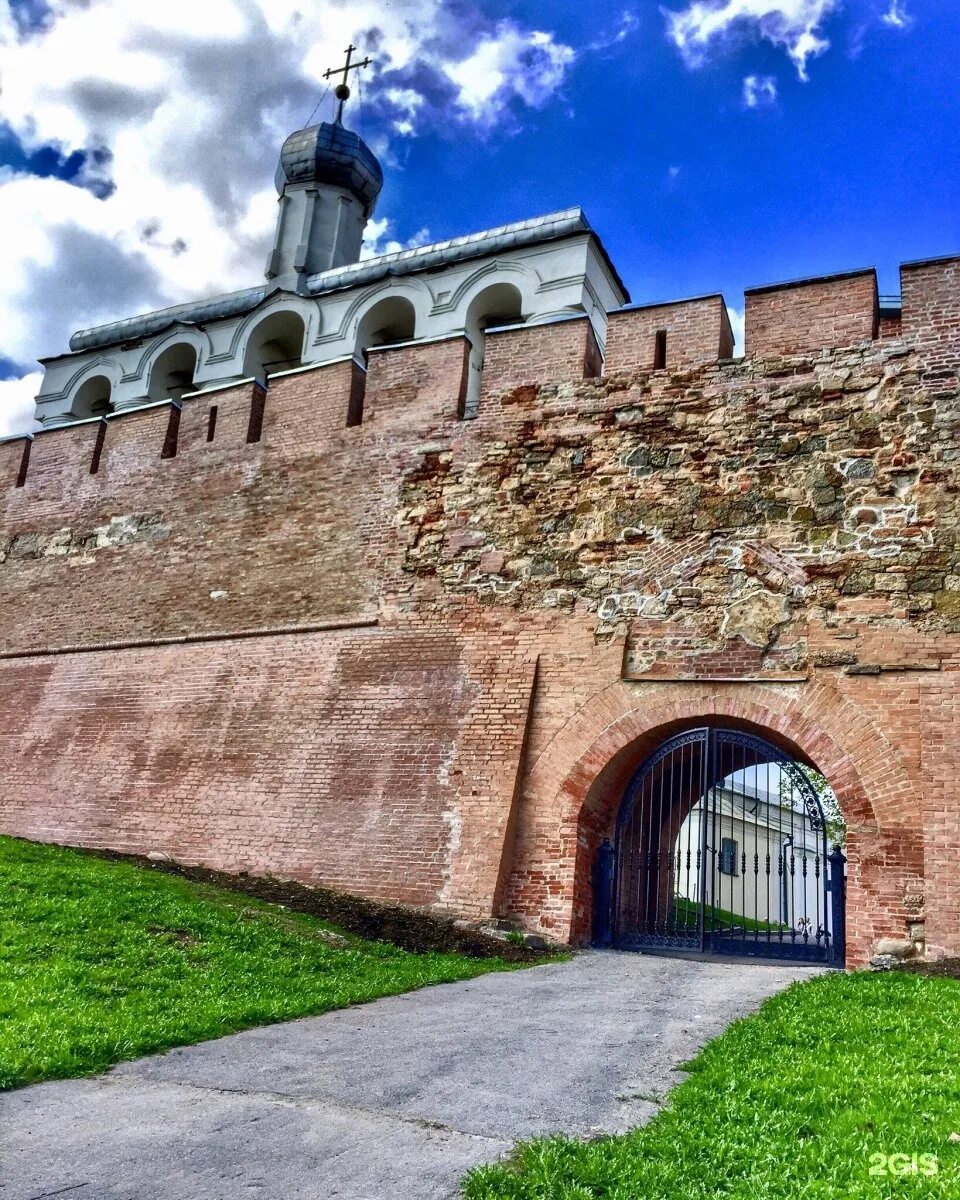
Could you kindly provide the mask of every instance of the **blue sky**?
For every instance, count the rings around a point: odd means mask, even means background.
[[[303,122],[324,91],[318,77],[352,36],[378,60],[347,115],[384,158],[387,179],[369,252],[450,237],[574,204],[585,208],[637,303],[721,290],[737,310],[746,286],[869,265],[879,268],[882,292],[897,292],[899,261],[960,252],[960,91],[960,11],[952,0],[693,0],[589,6],[575,0],[204,0],[168,0],[160,12],[122,0],[0,0],[0,254],[8,264],[0,279],[0,380],[0,433],[22,422],[38,380],[34,359],[62,350],[74,328],[258,281],[273,219],[272,173],[282,135]]]
[[[866,265],[878,266],[883,291],[899,291],[899,261],[960,251],[960,8],[947,0],[913,4],[913,22],[902,31],[876,20],[890,5],[849,2],[823,25],[833,45],[808,65],[809,81],[801,81],[782,51],[751,36],[714,51],[702,67],[690,69],[664,35],[664,20],[656,5],[636,6],[637,31],[607,51],[585,56],[570,72],[561,96],[540,112],[524,115],[520,131],[473,141],[433,134],[410,143],[402,172],[390,175],[387,202],[406,231],[424,223],[437,237],[575,203],[583,205],[637,301],[658,300],[720,289],[737,306],[745,286]],[[574,44],[584,38],[582,3],[552,1],[497,6]],[[749,109],[743,102],[743,79],[751,74],[776,78],[776,102]],[[602,36],[603,26],[585,32]]]

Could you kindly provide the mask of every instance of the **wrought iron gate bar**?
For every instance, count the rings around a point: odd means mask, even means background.
[[[826,821],[818,793],[801,765],[772,743],[737,730],[704,727],[683,732],[664,742],[647,758],[628,784],[618,814],[613,848],[605,841],[595,865],[595,942],[635,950],[682,950],[711,955],[742,955],[843,964],[843,854],[828,852]]]

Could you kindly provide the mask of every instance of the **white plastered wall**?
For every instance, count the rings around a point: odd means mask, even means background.
[[[288,310],[299,315],[305,324],[302,364],[311,365],[342,359],[357,352],[358,330],[365,314],[384,297],[403,296],[415,309],[415,339],[433,339],[467,331],[468,312],[477,295],[499,283],[510,283],[521,293],[523,321],[534,325],[585,313],[591,320],[602,348],[605,342],[607,311],[620,305],[618,287],[592,238],[586,233],[565,239],[500,251],[485,258],[469,259],[438,270],[388,277],[366,285],[312,297],[278,290],[252,312],[199,325],[179,324],[135,343],[70,354],[47,361],[37,405],[37,417],[47,426],[68,422],[78,387],[90,376],[101,372],[111,378],[111,403],[115,412],[147,403],[151,369],[159,356],[177,342],[188,342],[197,352],[195,386],[200,391],[244,378],[244,359],[247,345],[257,326],[271,314]]]

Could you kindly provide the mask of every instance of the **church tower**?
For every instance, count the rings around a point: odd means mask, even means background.
[[[369,58],[351,65],[352,45],[348,50],[346,67],[326,74],[343,74],[343,80],[335,90],[339,108],[334,123],[324,122],[291,134],[282,146],[276,177],[279,209],[274,245],[267,262],[266,279],[288,290],[306,291],[305,277],[359,261],[363,234],[383,185],[383,173],[377,158],[357,133],[345,128],[342,122],[344,102],[349,96],[348,71],[368,65]]]

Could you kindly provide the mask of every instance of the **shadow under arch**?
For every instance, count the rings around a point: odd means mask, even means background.
[[[112,409],[112,383],[109,377],[103,374],[96,374],[87,378],[76,391],[71,405],[70,416],[79,420],[107,415]]]
[[[406,296],[386,296],[375,302],[358,321],[355,354],[360,361],[366,362],[366,352],[374,347],[401,343],[414,340],[416,335],[416,310],[412,301]]]
[[[303,366],[303,356],[306,337],[306,323],[300,314],[290,309],[280,309],[267,315],[249,331],[243,361],[243,375],[264,382],[273,374]]]
[[[157,356],[150,369],[147,392],[147,397],[150,402],[156,402],[168,399],[179,401],[185,393],[195,390],[194,380],[198,361],[197,349],[191,342],[176,342],[165,349]]]

